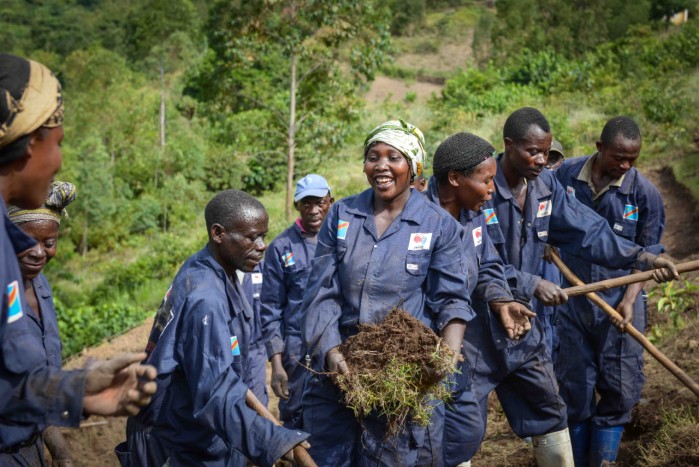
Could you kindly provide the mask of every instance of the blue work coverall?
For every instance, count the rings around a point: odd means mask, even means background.
[[[243,277],[242,286],[245,298],[252,307],[253,315],[251,334],[252,335],[249,352],[247,370],[244,381],[262,404],[267,406],[269,401],[267,389],[267,354],[262,333],[260,296],[263,283],[262,267],[263,261],[250,273],[245,273]]]
[[[0,319],[0,463],[8,463],[22,459],[29,464],[43,465],[44,459],[40,434],[47,425],[66,426],[78,426],[82,416],[82,407],[86,370],[60,371],[60,342],[49,335],[45,341],[34,311],[29,309],[24,296],[23,281],[16,255],[35,245],[35,240],[28,236],[8,218],[4,202],[0,199],[0,213],[2,217],[0,228],[0,284],[2,288]],[[36,293],[43,312],[46,292],[42,289]],[[52,325],[48,321],[43,327]]]
[[[157,313],[146,350],[149,354],[146,362],[158,369],[158,389],[151,403],[135,417],[130,417],[127,422],[127,443],[117,447],[117,453],[123,465],[160,467],[169,459],[169,466],[197,465],[202,466],[245,466],[248,458],[257,465],[270,466],[295,445],[307,438],[307,434],[278,427],[259,416],[245,404],[245,396],[248,389],[240,375],[245,375],[253,315],[252,309],[244,298],[238,280],[230,280],[206,247],[186,261],[176,276]]]
[[[302,234],[300,225],[296,222],[272,241],[268,248],[263,273],[264,279],[261,297],[261,308],[263,332],[268,357],[281,353],[283,366],[288,378],[289,400],[279,399],[280,418],[288,427],[301,427],[301,401],[307,369],[302,366],[305,362],[305,352],[301,337],[301,309],[307,280],[311,270],[311,261],[315,255],[316,247],[315,239],[310,240]]]
[[[530,301],[540,280],[539,270],[545,246],[547,242],[579,258],[613,267],[632,267],[643,248],[616,236],[606,222],[593,211],[568,195],[550,170],[546,169],[534,180],[528,181],[526,201],[522,210],[513,196],[502,169],[502,155],[497,158],[498,169],[495,179],[496,191],[484,210],[490,237],[504,262],[514,267],[517,280],[513,293],[519,300]],[[540,320],[534,319],[532,329],[519,344],[511,349],[496,340],[497,356],[491,363],[493,374],[482,380],[485,388],[479,388],[479,381],[475,380],[477,394],[497,385],[499,381],[511,381],[506,385],[500,384],[496,391],[514,432],[521,437],[541,435],[561,430],[567,427],[566,408],[559,394],[550,354],[545,345],[545,336]]]
[[[402,212],[379,238],[374,220],[373,189],[368,190],[333,204],[320,231],[302,312],[302,329],[315,371],[323,371],[327,352],[357,332],[358,323],[378,323],[395,307],[401,307],[437,332],[454,319],[469,321],[474,314],[469,305],[465,260],[462,249],[462,229],[448,213],[427,200],[413,189]],[[366,416],[361,426],[349,408],[342,403],[342,395],[327,375],[314,374],[309,380],[303,395],[303,428],[311,433],[311,454],[320,465],[335,466],[378,465],[441,465],[444,406],[436,406],[430,426],[417,426],[408,421],[405,430],[394,438],[385,441],[385,419],[375,414]]]
[[[642,346],[628,334],[619,332],[605,313],[583,296],[573,297],[565,304],[559,307],[558,323],[560,340],[560,353],[555,364],[562,395],[568,405],[568,416],[572,425],[589,419],[600,428],[618,426],[630,422],[632,407],[638,402],[644,381]],[[665,222],[664,207],[658,190],[633,167],[627,172],[620,187],[612,186],[595,200],[588,183],[577,178],[589,156],[567,160],[558,170],[556,175],[569,194],[581,203],[595,210],[608,224],[609,229],[620,238],[636,244],[654,254],[659,254],[664,250],[660,242]],[[573,272],[585,283],[589,283],[627,275],[631,272],[633,264],[598,266],[589,261],[583,261],[563,251],[562,258]],[[646,308],[640,293],[634,304],[633,326],[643,332],[646,325]],[[615,309],[622,300],[626,287],[620,287],[596,293]],[[600,396],[596,401],[595,389]]]
[[[463,245],[467,268],[468,290],[477,317],[468,323],[462,346],[463,361],[455,378],[456,382],[453,399],[446,407],[444,435],[444,464],[449,467],[468,461],[475,455],[484,437],[487,418],[487,398],[489,393],[477,395],[473,387],[474,369],[478,368],[481,350],[477,347],[478,343],[490,336],[495,336],[499,339],[508,338],[498,318],[491,313],[488,303],[492,301],[511,302],[513,298],[508,285],[503,264],[489,237],[485,219],[482,211],[461,210],[459,222],[464,228]],[[431,177],[426,194],[429,200],[439,205],[438,179]]]

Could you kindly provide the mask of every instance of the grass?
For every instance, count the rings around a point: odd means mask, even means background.
[[[674,161],[671,165],[676,179],[689,188],[695,198],[699,198],[699,152],[693,152],[678,160]]]
[[[420,365],[393,357],[380,372],[365,371],[352,372],[348,376],[338,375],[338,387],[344,392],[347,406],[352,409],[356,417],[360,420],[370,413],[378,414],[387,418],[387,438],[397,435],[405,427],[408,420],[418,425],[425,426],[429,425],[434,409],[439,402],[447,403],[451,398],[451,386],[447,383],[437,383],[426,388],[421,380],[424,370]],[[435,373],[447,375],[453,372],[453,354],[447,346],[435,350],[430,359],[432,368]]]
[[[640,447],[641,454],[638,465],[697,465],[699,461],[699,438],[697,434],[699,430],[699,416],[696,410],[686,407],[681,409],[665,413],[663,425],[650,444]]]

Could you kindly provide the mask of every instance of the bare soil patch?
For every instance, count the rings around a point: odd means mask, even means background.
[[[425,82],[415,82],[409,83],[403,80],[382,76],[377,76],[375,80],[373,81],[369,90],[365,96],[367,102],[372,103],[379,103],[388,100],[394,102],[404,101],[409,93],[415,93],[416,101],[423,102],[429,99],[433,94],[438,95],[441,93],[442,85]]]

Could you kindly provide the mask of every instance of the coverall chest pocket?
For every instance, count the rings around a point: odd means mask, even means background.
[[[618,235],[633,241],[636,236],[637,226],[637,222],[632,220],[624,219],[617,219],[612,225],[613,232]]]
[[[498,224],[492,224],[486,226],[489,236],[493,244],[497,247],[497,246],[505,243],[504,236]]]
[[[419,252],[421,253],[406,253],[406,262],[405,269],[410,275],[415,276],[425,276],[429,267],[430,259],[429,253]]]
[[[297,290],[302,289],[310,272],[310,267],[296,267],[290,271],[287,276],[287,290]]]
[[[546,217],[536,218],[534,221],[533,235],[536,239],[545,244],[548,240],[549,234],[549,226],[550,216],[544,216]]]

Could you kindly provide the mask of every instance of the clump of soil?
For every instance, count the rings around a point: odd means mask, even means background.
[[[445,401],[449,396],[449,388],[440,382],[454,371],[453,359],[456,353],[428,327],[405,311],[394,308],[381,324],[360,324],[358,334],[350,337],[338,348],[344,357],[350,371],[349,375],[340,375],[337,379],[338,385],[345,395],[346,402],[360,420],[370,413],[378,413],[387,417],[387,438],[400,432],[409,418],[417,424],[425,425],[429,424],[435,400]]]

